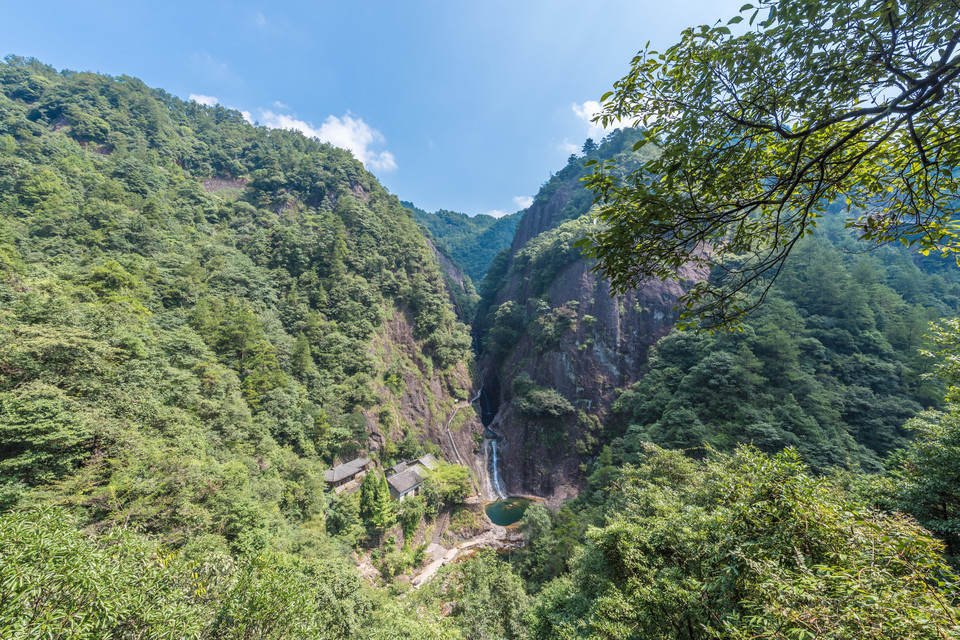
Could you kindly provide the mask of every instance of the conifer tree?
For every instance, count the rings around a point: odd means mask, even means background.
[[[381,532],[392,527],[395,523],[396,516],[394,506],[391,499],[389,489],[384,476],[377,472],[370,472],[365,476],[360,489],[360,516],[370,529],[377,532]]]

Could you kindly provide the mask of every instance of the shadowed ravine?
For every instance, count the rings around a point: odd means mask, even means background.
[[[488,503],[485,508],[485,512],[493,523],[502,526],[509,526],[519,521],[530,501],[524,498],[511,498],[506,491],[501,480],[498,452],[498,443],[503,436],[493,429],[492,425],[499,409],[499,402],[491,402],[481,372],[481,390],[479,396],[481,419],[484,429],[486,464],[492,492],[498,496],[499,500]]]
[[[502,436],[495,431],[491,426],[499,408],[499,402],[492,402],[488,395],[482,371],[480,373],[480,391],[477,397],[479,405],[481,420],[484,427],[484,447],[486,468],[492,492],[502,500],[508,497],[501,481],[497,449],[499,440]]]
[[[501,500],[505,500],[509,497],[501,480],[498,452],[498,445],[503,436],[491,427],[499,410],[499,390],[491,394],[488,389],[482,369],[479,373],[480,390],[477,398],[481,420],[484,430],[484,445],[485,461],[491,492]],[[474,335],[474,350],[478,351],[478,341]]]

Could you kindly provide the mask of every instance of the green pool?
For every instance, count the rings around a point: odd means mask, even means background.
[[[502,526],[507,526],[515,523],[519,521],[532,500],[524,498],[507,498],[509,499],[500,500],[487,504],[484,511],[493,523]]]

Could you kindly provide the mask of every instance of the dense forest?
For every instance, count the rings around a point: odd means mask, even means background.
[[[408,202],[401,203],[412,212],[416,221],[441,250],[469,276],[474,284],[482,281],[496,255],[510,245],[521,216],[522,211],[496,218],[486,214],[481,214],[471,217],[459,212],[444,210],[428,213]]]
[[[764,598],[791,588],[800,600],[840,587],[874,592],[896,588],[891,574],[857,586],[842,579],[871,558],[856,555],[872,534],[869,528],[838,546],[842,529],[871,518],[873,530],[900,537],[914,524],[898,515],[881,521],[881,514],[910,513],[941,538],[951,559],[958,549],[953,517],[958,506],[956,476],[946,469],[957,461],[951,407],[944,394],[957,379],[946,374],[942,360],[956,340],[955,316],[960,302],[960,273],[950,261],[915,255],[900,244],[874,248],[856,239],[835,207],[826,213],[815,237],[801,242],[761,306],[735,332],[670,329],[646,353],[635,382],[622,385],[635,369],[624,353],[643,344],[630,334],[658,312],[670,316],[659,297],[667,291],[601,298],[603,281],[593,281],[577,244],[593,226],[591,193],[580,185],[592,159],[615,157],[626,172],[644,157],[630,157],[638,132],[616,131],[575,157],[541,189],[511,248],[497,256],[483,284],[477,324],[485,329],[483,364],[489,377],[498,376],[506,447],[518,440],[536,473],[516,480],[523,490],[560,486],[543,478],[581,474],[585,487],[558,510],[532,506],[520,524],[527,544],[511,561],[536,597],[531,603],[532,637],[757,637],[810,615],[810,621],[795,627],[818,638],[826,628],[849,629],[850,616],[864,615],[862,633],[837,637],[915,637],[925,637],[923,614],[910,631],[878,631],[912,596],[889,594],[891,611],[846,611],[839,592],[810,609],[800,603]],[[811,529],[820,517],[831,524],[819,531],[824,556],[805,556],[804,562],[823,567],[817,583],[785,575],[792,570],[781,545],[809,545],[812,541],[765,536],[779,527]],[[923,554],[931,572],[908,590],[937,579],[955,595],[951,566],[933,545]],[[772,485],[790,483],[779,504],[768,504]],[[589,397],[589,376],[599,374],[596,395]],[[895,570],[917,579],[919,564]],[[722,572],[739,576],[736,589],[723,581]],[[770,565],[752,565],[760,553]],[[719,601],[702,600],[715,592]]]
[[[808,463],[819,469],[856,465],[873,472],[882,469],[882,459],[909,441],[902,425],[921,410],[942,404],[942,387],[923,377],[934,364],[918,352],[927,345],[923,337],[930,321],[957,314],[959,284],[925,273],[915,265],[906,251],[892,247],[867,254],[856,244],[837,219],[823,226],[821,238],[801,245],[764,304],[739,332],[711,336],[678,330],[659,342],[652,350],[648,373],[617,399],[612,411],[630,425],[622,441],[627,450],[636,450],[644,441],[681,449],[707,444],[727,451],[739,443],[751,443],[770,453],[788,446],[797,449]]]
[[[718,450],[731,451],[739,444],[752,444],[771,454],[787,446],[797,448],[813,468],[847,467],[879,472],[887,455],[908,442],[903,423],[923,409],[942,405],[943,387],[927,376],[935,362],[920,354],[930,322],[957,315],[960,289],[959,271],[940,258],[917,256],[901,245],[872,248],[847,229],[837,207],[826,213],[816,236],[800,242],[765,301],[736,331],[714,333],[670,329],[677,289],[652,286],[622,295],[609,294],[606,283],[589,272],[592,262],[581,255],[578,244],[594,226],[591,193],[581,185],[592,159],[613,157],[627,170],[644,157],[630,151],[640,136],[634,129],[611,133],[597,145],[588,145],[544,185],[519,229],[514,245],[497,256],[484,282],[476,324],[484,334],[483,370],[497,385],[508,443],[503,454],[517,466],[530,450],[537,451],[524,476],[514,475],[517,492],[560,492],[569,476],[585,474],[583,466],[609,445],[626,461],[644,442],[693,451],[705,443]]]
[[[14,638],[752,638],[943,638],[960,636],[959,401],[960,270],[893,245],[869,250],[829,211],[814,236],[800,243],[766,299],[735,333],[674,328],[673,305],[684,286],[714,274],[683,273],[672,283],[619,296],[591,271],[577,244],[594,224],[594,195],[581,184],[593,159],[618,158],[625,172],[652,152],[633,148],[643,133],[633,128],[590,141],[542,186],[529,210],[502,219],[424,212],[390,194],[348,152],[293,132],[250,126],[238,112],[181,100],[132,78],[55,70],[35,60],[9,56],[0,67],[0,636]],[[484,479],[456,458],[478,455],[485,435],[500,442],[504,479],[514,492],[539,496],[516,526],[524,541],[497,552],[475,548],[414,589],[409,576],[428,563],[428,537],[459,529],[504,533],[465,506]],[[415,497],[395,501],[385,473],[427,453],[440,458]],[[323,472],[356,457],[374,464],[350,492],[330,487]],[[500,405],[494,427],[485,431],[468,406],[479,386]],[[470,280],[482,281],[480,305]]]
[[[427,430],[470,391],[470,336],[454,315],[439,265],[408,212],[349,153],[293,133],[252,127],[236,112],[184,102],[131,78],[56,71],[34,60],[9,57],[0,68],[0,472],[2,509],[24,508],[3,522],[3,628],[5,637],[34,637],[58,626],[71,637],[126,637],[166,627],[170,636],[321,633],[330,638],[353,634],[384,613],[381,596],[366,588],[347,553],[397,515],[350,497],[339,501],[323,482],[323,469],[362,453],[376,453],[384,463],[440,449]],[[273,602],[310,583],[298,618],[274,617]],[[63,575],[45,554],[54,547],[77,568]],[[440,477],[433,498],[410,508],[438,509],[448,485]],[[85,583],[113,591],[92,603],[77,588]],[[143,592],[144,579],[158,590]]]

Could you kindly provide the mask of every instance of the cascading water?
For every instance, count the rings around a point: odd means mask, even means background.
[[[501,499],[506,499],[507,495],[503,489],[500,482],[497,451],[497,440],[491,437],[488,441],[491,454],[490,459],[490,474],[492,485],[492,487],[499,497]]]
[[[499,409],[499,392],[494,379],[492,388],[493,398],[488,396],[487,389],[482,370],[479,374],[480,389],[476,397],[471,401],[478,401],[479,405],[481,421],[484,427],[484,433],[487,475],[490,494],[494,494],[499,499],[488,504],[485,509],[492,520],[504,526],[511,524],[521,516],[526,506],[526,501],[519,499],[511,499],[504,487],[500,475],[498,450],[502,435],[495,430],[492,425]],[[475,334],[474,339],[474,349],[478,348]]]
[[[500,478],[498,454],[498,442],[499,436],[490,426],[493,420],[494,412],[490,410],[490,405],[485,390],[482,386],[478,396],[482,423],[484,427],[485,449],[488,481],[491,492],[502,499],[507,497]],[[481,386],[483,382],[481,373]]]
[[[480,391],[474,401],[479,401],[481,420],[484,428],[487,477],[490,494],[495,494],[498,499],[485,505],[485,513],[492,523],[505,527],[514,525],[522,518],[531,500],[524,498],[511,498],[504,489],[501,479],[499,466],[498,449],[502,435],[493,428],[494,420],[499,408],[499,393],[493,399],[493,404],[488,396],[482,373],[480,373]],[[492,388],[495,393],[498,391],[495,384]]]
[[[470,402],[478,402],[481,421],[484,427],[484,451],[486,460],[487,476],[487,481],[490,490],[489,494],[494,494],[502,500],[508,497],[501,480],[499,467],[498,450],[500,435],[493,430],[490,425],[492,424],[499,406],[491,406],[491,399],[488,395],[484,377],[484,371],[479,372],[479,392]],[[476,333],[473,337],[474,352],[479,352],[479,344]],[[497,405],[499,404],[499,393],[493,399]]]

